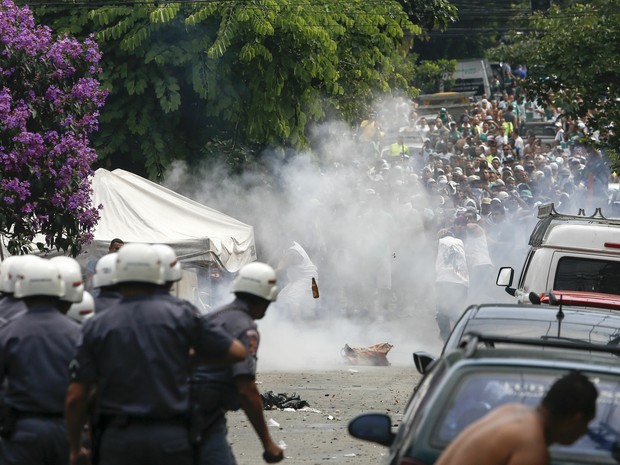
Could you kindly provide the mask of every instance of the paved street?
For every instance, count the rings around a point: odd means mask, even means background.
[[[371,411],[386,412],[392,416],[395,424],[399,423],[413,386],[419,377],[412,364],[408,367],[397,366],[383,367],[359,367],[339,366],[327,371],[290,372],[273,371],[259,374],[259,389],[264,392],[271,390],[275,393],[296,393],[311,405],[306,411],[265,411],[266,421],[273,420],[280,425],[271,427],[275,441],[283,440],[287,445],[285,463],[290,465],[313,464],[378,464],[386,448],[349,437],[347,430],[347,422],[359,413]],[[253,465],[262,463],[260,444],[244,413],[229,413],[229,436],[239,465]]]

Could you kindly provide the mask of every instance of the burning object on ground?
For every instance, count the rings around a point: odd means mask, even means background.
[[[301,399],[300,396],[295,393],[291,395],[284,393],[275,394],[272,390],[260,395],[263,402],[264,410],[284,409],[291,408],[297,410],[301,409],[309,405],[307,401]]]
[[[345,345],[341,352],[342,356],[347,364],[354,365],[387,366],[391,365],[387,358],[387,354],[393,347],[393,345],[386,343],[379,343],[368,347],[362,348],[353,348],[346,344]]]

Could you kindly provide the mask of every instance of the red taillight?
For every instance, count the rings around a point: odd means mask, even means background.
[[[93,310],[89,309],[84,309],[86,310],[80,310],[79,313],[81,315],[87,315],[93,313]]]
[[[605,247],[612,248],[616,248],[620,249],[620,243],[616,243],[606,242],[604,244]]]

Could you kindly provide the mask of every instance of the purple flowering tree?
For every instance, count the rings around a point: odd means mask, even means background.
[[[90,147],[89,134],[97,130],[99,110],[103,105],[107,92],[102,89],[96,77],[101,71],[98,64],[101,56],[97,45],[91,36],[82,42],[67,36],[53,37],[51,29],[36,24],[31,11],[26,7],[18,7],[10,0],[0,0],[0,235],[10,254],[27,253],[38,236],[46,238],[35,243],[40,250],[53,249],[67,251],[74,256],[78,254],[82,245],[92,240],[92,231],[99,218],[98,207],[93,207],[91,200],[91,165],[96,159],[96,152]]]

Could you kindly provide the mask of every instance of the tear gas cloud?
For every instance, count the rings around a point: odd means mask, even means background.
[[[435,320],[434,270],[437,214],[443,209],[437,195],[430,194],[419,179],[420,171],[416,166],[419,149],[415,149],[408,162],[394,161],[388,171],[380,165],[374,142],[358,140],[346,124],[335,122],[315,127],[312,133],[313,145],[317,148],[311,153],[288,154],[276,150],[266,154],[269,175],[250,168],[240,175],[231,176],[223,165],[189,171],[182,163],[173,164],[166,176],[165,186],[254,227],[258,259],[276,267],[284,251],[295,241],[302,245],[318,269],[320,295],[316,316],[300,315],[278,302],[271,305],[265,318],[257,323],[261,332],[260,369],[304,370],[344,364],[340,353],[345,344],[355,347],[366,347],[383,341],[394,345],[387,359],[393,364],[413,366],[411,352],[422,349],[438,355],[441,347]],[[511,231],[515,246],[497,252],[494,267],[509,265],[519,269],[524,258],[529,230],[516,228]],[[404,124],[402,99],[386,103],[378,115],[389,115],[394,121],[384,126]],[[502,289],[489,282],[485,294],[490,301],[511,301]],[[216,296],[215,306],[229,301],[233,298],[226,288]],[[396,141],[386,132],[381,143],[384,147]],[[286,286],[286,273],[278,273],[279,287]]]

